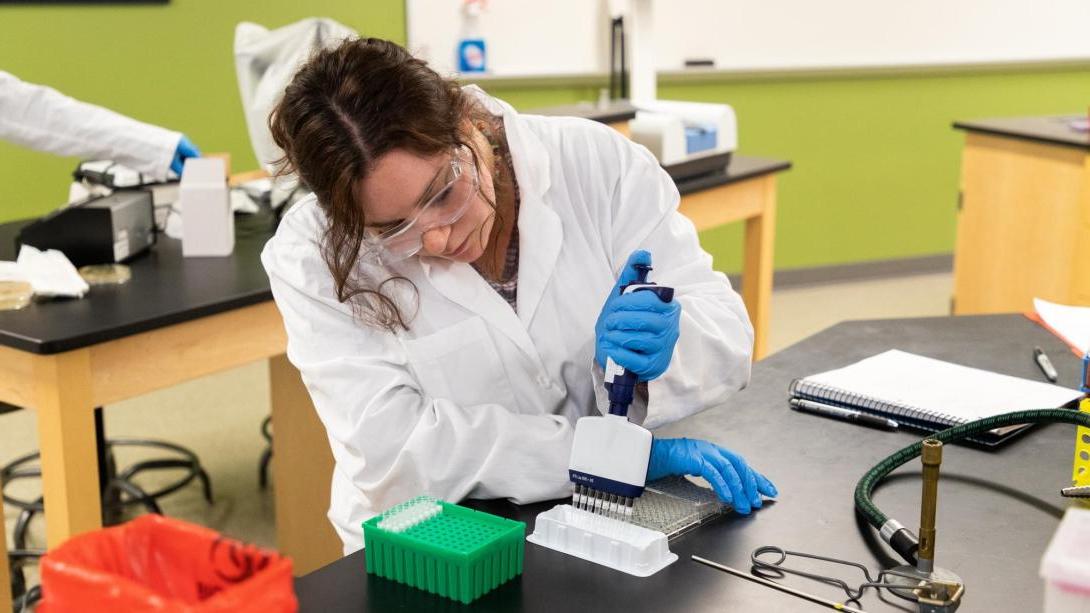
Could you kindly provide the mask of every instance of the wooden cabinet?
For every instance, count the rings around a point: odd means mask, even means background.
[[[1090,142],[1086,134],[1069,129],[1061,117],[1047,117],[959,123],[954,126],[968,130],[963,151],[954,269],[954,314],[1021,312],[1031,310],[1034,296],[1061,303],[1090,305]]]

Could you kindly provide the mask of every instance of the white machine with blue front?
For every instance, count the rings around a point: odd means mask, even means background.
[[[629,122],[630,139],[649,149],[662,165],[666,166],[696,159],[731,153],[738,147],[737,120],[733,110],[729,105],[723,104],[655,100],[635,103],[638,109],[635,119]]]

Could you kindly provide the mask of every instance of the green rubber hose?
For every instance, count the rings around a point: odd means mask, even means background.
[[[920,456],[922,445],[921,441],[903,448],[881,461],[862,476],[855,489],[854,497],[856,509],[882,536],[907,563],[915,565],[917,561],[918,538],[899,523],[885,515],[872,501],[872,494],[878,484],[897,468]],[[970,436],[998,428],[1023,424],[1048,423],[1068,423],[1090,428],[1090,414],[1068,409],[1037,409],[1012,412],[982,419],[941,431],[928,437],[946,443],[958,441]]]

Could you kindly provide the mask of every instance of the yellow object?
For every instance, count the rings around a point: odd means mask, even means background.
[[[1076,433],[1076,437],[1072,480],[1074,486],[1090,486],[1090,428],[1079,426]],[[1079,409],[1082,413],[1090,414],[1090,398],[1084,398],[1080,403]],[[1085,506],[1090,506],[1090,500],[1080,498],[1079,502]]]

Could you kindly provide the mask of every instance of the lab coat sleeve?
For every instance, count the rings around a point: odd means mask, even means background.
[[[695,228],[690,220],[678,212],[679,194],[673,181],[649,151],[607,128],[598,131],[597,146],[602,159],[616,160],[615,178],[611,195],[609,227],[603,229],[614,274],[618,275],[632,250],[645,249],[652,253],[651,281],[675,288],[675,299],[681,306],[680,335],[669,366],[663,375],[649,383],[645,402],[638,396],[630,412],[634,420],[642,419],[646,427],[653,428],[722,404],[735,392],[743,388],[749,381],[754,334],[744,304],[723,273],[713,270],[711,256],[701,248]]]
[[[378,511],[425,492],[453,502],[467,497],[484,498],[507,498],[523,503],[561,497],[568,493],[567,468],[573,428],[562,416],[520,414],[496,403],[462,407],[448,399],[427,397],[412,373],[406,352],[393,334],[364,325],[352,316],[351,309],[335,299],[330,275],[321,259],[310,256],[315,249],[295,246],[277,236],[264,251],[263,260],[288,333],[288,358],[299,370],[330,440],[338,470],[350,479],[365,507]]]
[[[165,180],[178,143],[181,137],[180,133],[138,121],[98,106],[76,100],[48,87],[24,82],[13,75],[0,70],[0,138],[36,150],[63,156],[75,156],[85,159],[111,159],[160,181]]]

